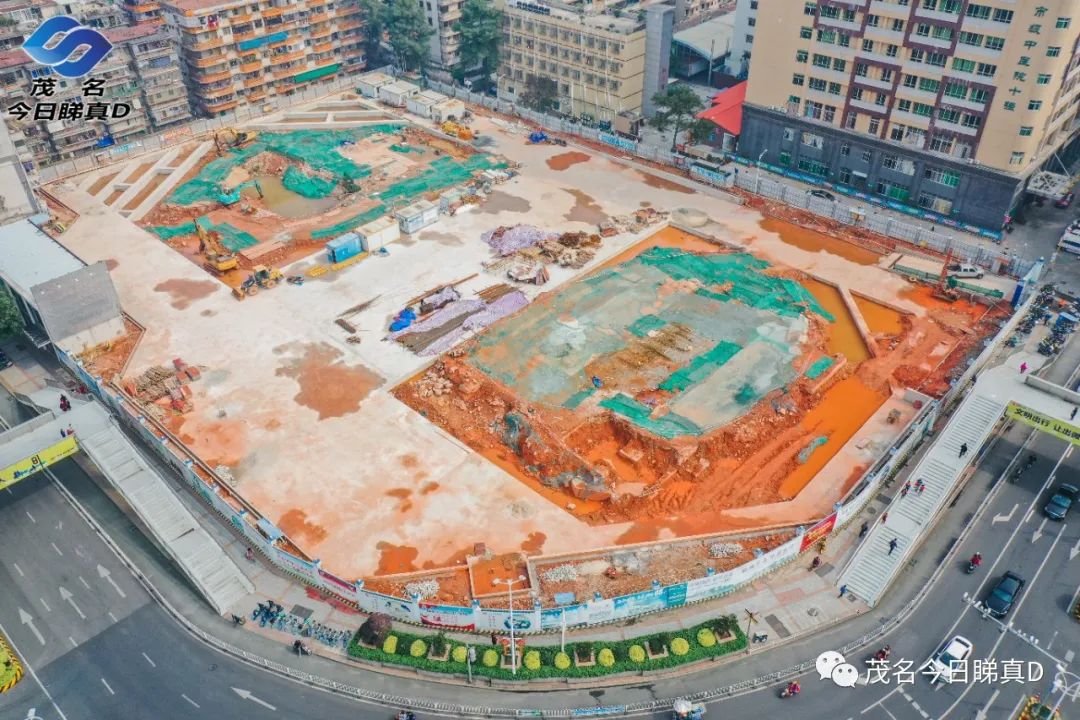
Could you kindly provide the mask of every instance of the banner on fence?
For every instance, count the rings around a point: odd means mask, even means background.
[[[478,609],[478,629],[492,630],[498,632],[509,632],[512,624],[515,632],[536,632],[542,628],[541,610],[535,608],[530,610],[515,610],[511,621],[509,610],[483,609]]]
[[[540,614],[541,630],[561,628],[565,622],[566,627],[588,623],[588,617],[587,606],[582,605],[570,605],[560,608],[542,610]]]
[[[726,173],[716,172],[697,165],[690,165],[690,174],[691,176],[702,180],[707,183],[719,187],[730,187],[732,184],[732,174]]]
[[[1009,419],[1018,420],[1032,427],[1067,441],[1075,445],[1080,443],[1080,427],[1071,424],[1051,417],[1015,402],[1009,402],[1006,411],[1006,415]]]
[[[799,553],[804,552],[817,542],[825,539],[832,531],[835,526],[837,517],[837,513],[835,511],[821,520],[809,529],[802,535]]]
[[[271,557],[276,559],[277,564],[285,570],[299,575],[307,579],[316,585],[320,586],[318,571],[317,567],[312,563],[302,559],[278,547],[273,546],[273,553]]]
[[[475,610],[471,607],[449,606],[419,603],[419,619],[422,624],[442,628],[471,631],[477,629]]]
[[[370,613],[379,612],[387,614],[396,619],[414,622],[420,622],[417,604],[412,601],[371,591],[363,588],[363,581],[357,581],[356,594],[358,604],[361,610]]]
[[[323,586],[329,590],[349,600],[357,600],[356,585],[347,582],[328,572],[319,568],[318,571],[318,576]]]
[[[618,619],[627,618],[667,608],[666,596],[663,587],[613,598],[614,617]]]
[[[73,435],[69,435],[58,442],[43,449],[32,455],[4,468],[0,469],[0,489],[6,488],[36,473],[57,462],[78,452],[79,448],[76,439]]]
[[[587,603],[587,624],[597,624],[607,622],[614,619],[614,603],[612,599],[602,599],[591,601]]]
[[[631,152],[635,152],[637,148],[637,143],[631,140],[609,132],[599,132],[598,139],[604,143]]]

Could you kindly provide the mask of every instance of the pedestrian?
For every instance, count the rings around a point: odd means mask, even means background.
[[[888,555],[892,554],[898,546],[898,538],[894,537],[894,538],[890,540],[888,545],[889,547]]]
[[[498,640],[497,636],[495,632],[492,632],[490,637],[492,646],[496,646],[498,644]]]
[[[859,534],[859,538],[864,537],[868,533],[869,529],[868,522],[864,521],[861,526]]]
[[[973,373],[972,375],[971,382],[974,386],[977,382],[978,377],[977,373]]]
[[[841,585],[839,589],[839,598],[843,598],[847,593],[848,588],[846,584],[845,585]]]
[[[911,483],[907,481],[901,490],[901,498],[905,498],[910,490],[911,488]]]
[[[881,523],[884,524],[887,522],[888,515],[888,511],[886,511],[882,513],[881,518]]]
[[[921,479],[917,482],[916,487],[917,493],[920,495],[925,491],[926,487],[925,483]]]
[[[959,453],[958,458],[962,458],[966,455],[968,451],[968,447],[966,443],[962,443],[959,449]]]
[[[62,438],[65,438],[66,436],[66,430],[62,428],[61,427],[60,433]]]
[[[1022,362],[1020,366],[1020,373],[1023,374],[1027,372],[1028,368],[1028,366],[1026,362]]]
[[[820,556],[816,556],[813,560],[809,569],[811,571],[815,570],[821,565],[821,560]]]
[[[76,433],[75,432],[71,424],[67,427],[67,434],[68,436],[72,436]]]
[[[1071,412],[1070,416],[1070,420],[1071,420],[1075,419],[1078,409],[1075,405]]]

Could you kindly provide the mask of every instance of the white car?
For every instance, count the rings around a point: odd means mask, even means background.
[[[973,651],[973,646],[971,642],[962,636],[957,635],[947,642],[928,663],[926,674],[930,675],[934,684],[939,680],[952,681],[954,673],[958,673],[960,666],[966,667],[968,661]]]

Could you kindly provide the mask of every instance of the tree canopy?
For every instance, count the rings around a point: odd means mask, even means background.
[[[672,140],[672,150],[676,145],[679,132],[686,127],[696,114],[704,108],[704,104],[700,97],[689,87],[680,83],[667,88],[665,92],[654,94],[653,101],[658,109],[656,113],[649,121],[651,125],[661,131],[666,131],[669,127],[673,127]]]
[[[526,80],[525,91],[519,95],[520,102],[530,109],[545,113],[557,108],[558,102],[558,87],[555,81],[548,77],[535,75],[529,75]]]
[[[479,66],[483,79],[483,85],[486,87],[499,62],[499,48],[502,36],[502,13],[485,0],[466,0],[462,7],[462,16],[454,28],[461,33],[461,43],[460,60],[454,71],[455,78],[460,81],[471,70]]]
[[[15,335],[21,331],[23,327],[23,322],[22,317],[19,312],[9,291],[5,288],[0,288],[0,339],[5,339]]]

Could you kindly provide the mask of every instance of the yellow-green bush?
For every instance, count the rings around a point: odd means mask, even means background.
[[[615,663],[614,653],[608,648],[604,648],[600,650],[596,661],[603,667],[612,667]]]
[[[541,660],[540,653],[535,650],[530,650],[525,653],[524,660],[524,665],[526,669],[535,671],[541,667]]]
[[[571,665],[571,661],[569,655],[563,651],[556,654],[554,662],[555,667],[560,670],[567,670]]]
[[[631,661],[635,663],[641,663],[645,662],[647,656],[643,647],[639,645],[632,645],[628,651],[628,656]]]
[[[677,637],[671,641],[671,651],[677,656],[682,656],[688,654],[690,647],[689,643],[685,638]]]
[[[451,655],[453,661],[457,663],[465,663],[468,655],[466,646],[458,645],[453,648]]]
[[[697,641],[700,646],[704,648],[710,648],[716,645],[716,637],[712,630],[705,628],[701,628],[697,633]]]
[[[409,652],[412,657],[420,658],[425,656],[427,651],[426,643],[422,640],[418,639],[412,642]]]
[[[482,664],[486,667],[496,667],[499,662],[499,653],[495,650],[490,648],[485,650],[482,656]]]
[[[393,635],[389,635],[384,642],[382,649],[386,654],[395,654],[397,650],[398,642],[397,636]]]

